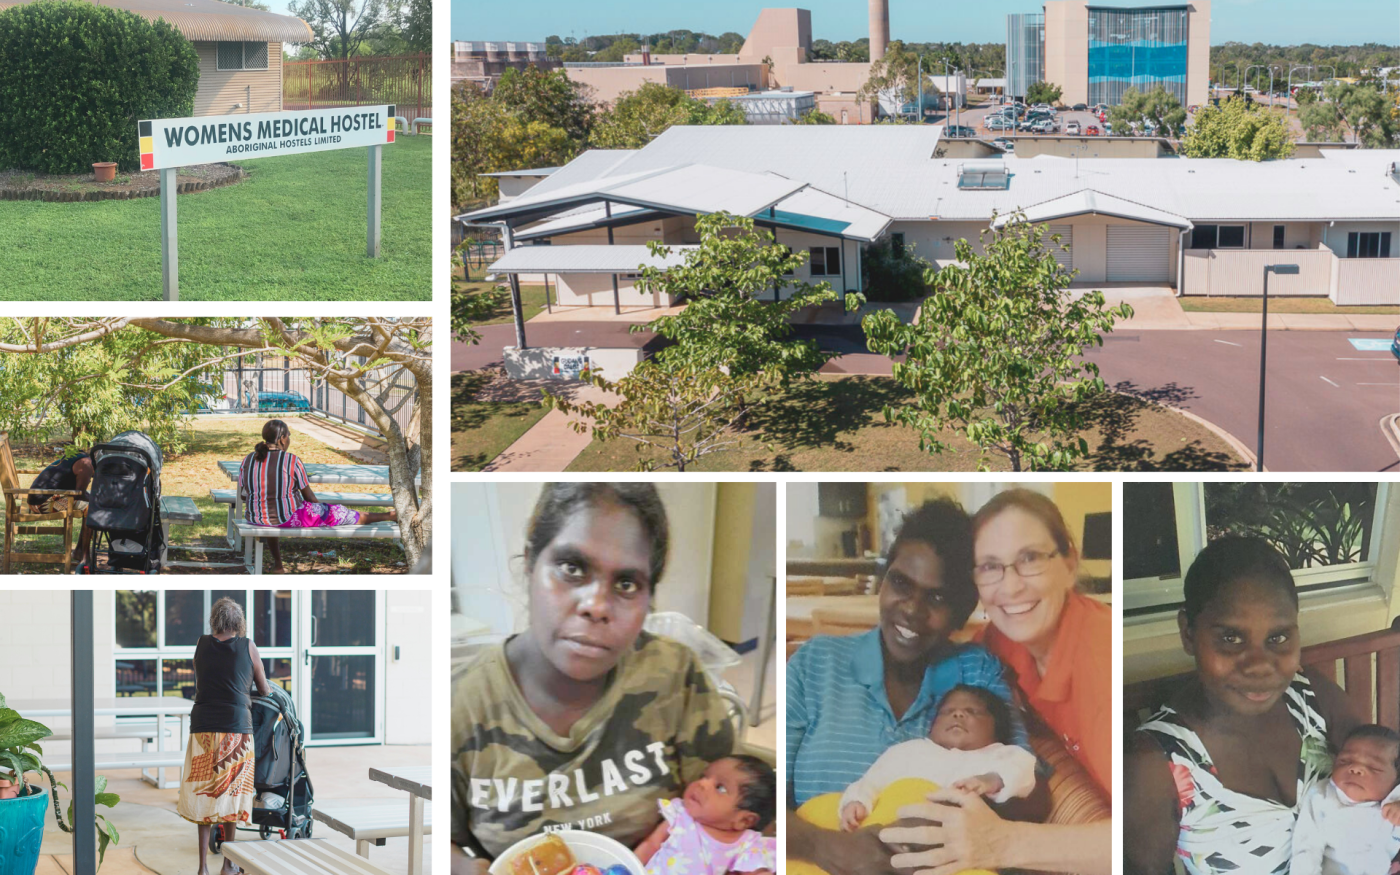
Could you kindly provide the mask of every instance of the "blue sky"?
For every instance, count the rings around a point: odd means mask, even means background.
[[[671,0],[605,0],[589,3],[572,0],[527,0],[513,3],[500,0],[452,0],[452,39],[468,40],[542,41],[550,34],[582,36],[626,32],[653,32],[679,28],[718,34],[731,30],[746,35],[761,7],[793,4],[755,0],[708,0],[704,2],[675,2]],[[1400,43],[1400,3],[1395,0],[1213,0],[1211,44],[1235,41],[1293,45],[1305,42],[1323,44]],[[1013,12],[1034,12],[1040,10],[1040,0],[982,0],[970,3],[920,0],[890,0],[891,37],[913,41],[1002,42],[1005,37],[1005,14]],[[867,34],[866,0],[806,0],[799,5],[812,11],[814,37],[833,40],[856,39]],[[1097,5],[1120,6],[1151,5],[1148,1],[1099,0]]]

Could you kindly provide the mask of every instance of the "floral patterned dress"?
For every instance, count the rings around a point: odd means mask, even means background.
[[[1189,875],[1216,875],[1233,872],[1287,875],[1290,866],[1292,833],[1298,813],[1298,805],[1314,786],[1330,778],[1332,760],[1326,736],[1326,723],[1316,706],[1316,695],[1305,675],[1296,674],[1285,694],[1286,707],[1302,740],[1295,805],[1288,807],[1277,801],[1257,798],[1225,787],[1218,777],[1216,767],[1198,735],[1171,708],[1165,707],[1137,730],[1149,734],[1166,754],[1177,789],[1180,820],[1177,854]]]

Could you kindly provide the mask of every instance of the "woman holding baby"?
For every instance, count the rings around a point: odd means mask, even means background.
[[[865,774],[888,747],[922,737],[937,743],[935,723],[951,690],[960,685],[982,687],[1009,701],[1013,685],[1036,719],[1057,735],[1107,795],[1111,760],[1111,624],[1109,610],[1074,592],[1079,557],[1062,517],[1051,500],[1023,489],[1000,493],[971,519],[951,500],[934,501],[908,514],[890,549],[880,590],[880,627],[847,639],[815,638],[793,655],[788,672],[788,802],[791,810],[825,793],[841,793]],[[1111,870],[1111,822],[1078,825],[1033,823],[1004,819],[986,800],[1000,801],[987,787],[1010,783],[975,760],[989,754],[992,745],[963,751],[951,743],[938,745],[947,756],[966,759],[967,779],[937,781],[943,789],[898,808],[899,824],[843,831],[820,827],[801,816],[788,817],[789,872],[795,859],[833,875],[914,872],[941,875],[970,869],[1029,868],[1059,872],[1106,873]],[[953,645],[949,636],[964,624],[980,599],[992,624],[981,645]],[[1012,742],[1027,745],[1018,709],[1013,708]]]
[[[1214,541],[1197,556],[1186,576],[1178,623],[1183,649],[1196,660],[1196,672],[1130,740],[1125,758],[1126,832],[1135,839],[1125,845],[1126,872],[1136,875],[1167,875],[1177,859],[1191,875],[1231,872],[1291,872],[1295,875],[1341,872],[1386,872],[1400,845],[1400,837],[1387,821],[1400,821],[1400,811],[1384,809],[1395,786],[1400,739],[1384,727],[1362,726],[1333,680],[1302,668],[1298,594],[1287,562],[1266,541],[1234,537]]]

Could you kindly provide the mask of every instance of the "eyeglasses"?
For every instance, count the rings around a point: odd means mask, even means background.
[[[986,562],[978,564],[974,567],[973,574],[975,584],[980,587],[999,584],[1004,578],[1008,567],[1013,567],[1021,578],[1040,576],[1049,566],[1052,559],[1062,554],[1059,550],[1051,552],[1027,551],[1022,553],[1014,562],[1009,565],[998,562]]]

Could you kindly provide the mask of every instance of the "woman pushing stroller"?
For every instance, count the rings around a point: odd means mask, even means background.
[[[238,487],[245,511],[245,519],[253,525],[283,528],[306,528],[364,524],[398,520],[396,511],[372,513],[355,511],[343,505],[319,502],[310,487],[304,466],[300,459],[288,451],[291,439],[290,429],[283,421],[275,419],[267,422],[262,429],[262,440],[240,465]],[[271,573],[284,572],[277,537],[267,538],[273,561]]]

